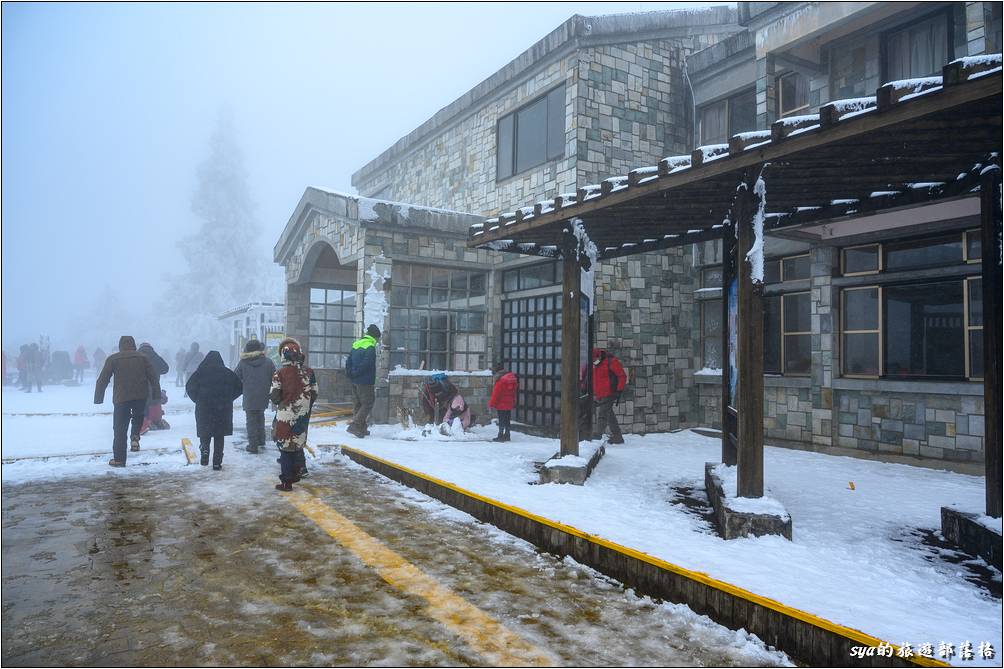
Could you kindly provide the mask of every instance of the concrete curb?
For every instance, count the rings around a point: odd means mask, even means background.
[[[341,452],[355,462],[527,541],[551,553],[568,556],[649,596],[687,605],[694,610],[731,629],[744,629],[756,635],[767,644],[784,651],[795,660],[814,666],[857,666],[866,667],[951,666],[938,660],[921,657],[899,658],[895,654],[900,648],[858,630],[840,625],[696,571],[692,571],[566,525],[486,497],[357,449],[342,445]],[[850,656],[854,646],[889,648],[891,656],[873,655],[860,658]]]

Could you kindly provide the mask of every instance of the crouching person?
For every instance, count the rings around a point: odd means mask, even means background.
[[[243,385],[243,396],[242,403],[246,418],[247,434],[247,451],[258,454],[266,442],[265,429],[265,410],[268,405],[273,376],[276,370],[274,363],[265,354],[265,347],[258,339],[252,339],[247,342],[235,371]]]
[[[507,442],[511,440],[510,428],[511,424],[511,415],[516,403],[518,384],[518,377],[512,372],[507,370],[502,363],[497,363],[493,368],[496,379],[489,402],[489,407],[495,409],[498,414],[498,436],[492,440],[498,442]]]
[[[218,471],[222,469],[225,436],[233,435],[233,401],[242,394],[242,384],[236,374],[225,366],[222,357],[218,351],[210,351],[189,378],[186,384],[186,395],[195,402],[195,411],[197,434],[200,440],[201,462],[203,466],[209,465],[210,441],[213,445],[213,470]]]
[[[292,484],[300,480],[300,473],[305,467],[304,450],[312,407],[318,396],[318,386],[313,370],[304,364],[305,359],[298,341],[286,338],[279,346],[281,366],[273,375],[269,399],[277,406],[273,428],[274,437],[280,450],[280,483],[274,487],[281,491],[292,491]]]

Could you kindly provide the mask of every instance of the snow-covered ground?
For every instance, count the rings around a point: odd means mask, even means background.
[[[922,546],[916,530],[937,530],[943,504],[971,511],[983,510],[984,486],[981,478],[934,470],[768,447],[764,449],[767,493],[781,502],[793,518],[793,542],[774,537],[722,541],[701,517],[676,502],[679,488],[703,489],[704,462],[719,459],[720,441],[690,432],[642,436],[627,435],[625,445],[611,446],[586,485],[528,485],[538,480],[533,466],[556,453],[558,441],[514,433],[512,443],[492,443],[493,426],[445,435],[420,427],[372,426],[372,436],[361,441],[347,434],[341,421],[334,427],[311,427],[310,444],[347,444],[474,491],[736,585],[897,644],[953,643],[990,641],[1000,653],[1002,602],[964,578],[965,568],[937,558],[937,549]],[[273,457],[243,452],[243,411],[234,410],[236,435],[228,439],[222,475],[187,464],[179,446],[182,436],[196,440],[193,405],[168,383],[167,417],[173,429],[145,434],[140,454],[130,453],[126,469],[112,469],[106,464],[111,455],[111,391],[102,406],[92,404],[93,380],[81,387],[54,386],[30,395],[8,387],[2,390],[2,480],[7,485],[65,476],[132,476],[182,471],[240,489],[250,477],[272,479],[277,472]],[[321,447],[315,464],[340,457]]]
[[[936,653],[940,643],[989,642],[1000,653],[1002,601],[964,578],[964,567],[934,558],[938,550],[924,546],[916,531],[940,528],[940,507],[947,504],[979,512],[984,502],[983,479],[944,471],[769,447],[764,450],[767,492],[782,503],[793,517],[793,542],[773,536],[726,541],[717,537],[702,518],[676,503],[674,488],[688,487],[703,490],[704,462],[719,460],[721,441],[691,432],[626,437],[625,445],[611,446],[585,486],[538,485],[533,463],[548,459],[557,449],[557,441],[513,433],[513,442],[493,444],[494,427],[479,428],[462,437],[420,436],[420,429],[403,431],[397,426],[373,426],[372,436],[360,441],[337,426],[312,431],[313,443],[346,444],[476,492],[744,588],[896,644],[933,644]],[[962,661],[956,656],[953,661],[972,666],[980,661]],[[1000,665],[999,657],[983,664]]]
[[[64,476],[132,476],[184,469],[188,464],[181,448],[181,438],[190,438],[197,452],[198,444],[195,427],[194,404],[183,395],[183,390],[168,382],[164,386],[169,398],[164,415],[172,427],[168,430],[147,432],[141,439],[141,452],[128,454],[126,468],[112,468],[107,465],[112,456],[112,389],[109,385],[103,405],[93,404],[93,379],[88,378],[82,386],[46,386],[42,393],[25,393],[9,386],[2,388],[2,417],[0,427],[3,484],[14,484]],[[239,433],[226,439],[224,465],[226,469],[250,467],[252,471],[260,470],[264,461],[274,466],[274,458],[249,454],[243,448],[244,413],[239,409],[239,400],[234,413],[234,427]],[[318,452],[319,460],[334,457],[330,452]],[[188,468],[193,475],[203,470],[196,465]]]

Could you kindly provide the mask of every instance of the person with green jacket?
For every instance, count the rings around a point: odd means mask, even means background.
[[[354,342],[345,364],[347,374],[352,386],[354,405],[353,419],[346,431],[361,439],[370,433],[367,428],[367,419],[373,407],[375,397],[374,390],[376,370],[376,346],[381,336],[381,332],[377,325],[372,324],[367,327],[365,335]]]

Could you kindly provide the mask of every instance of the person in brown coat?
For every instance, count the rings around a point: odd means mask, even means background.
[[[134,337],[122,336],[119,341],[119,352],[113,354],[106,359],[96,381],[94,400],[95,404],[102,404],[107,386],[113,377],[113,431],[113,458],[108,464],[114,467],[124,467],[126,462],[126,432],[131,422],[131,451],[139,451],[140,432],[147,402],[152,390],[153,396],[160,397],[159,376],[146,356],[137,351]]]

